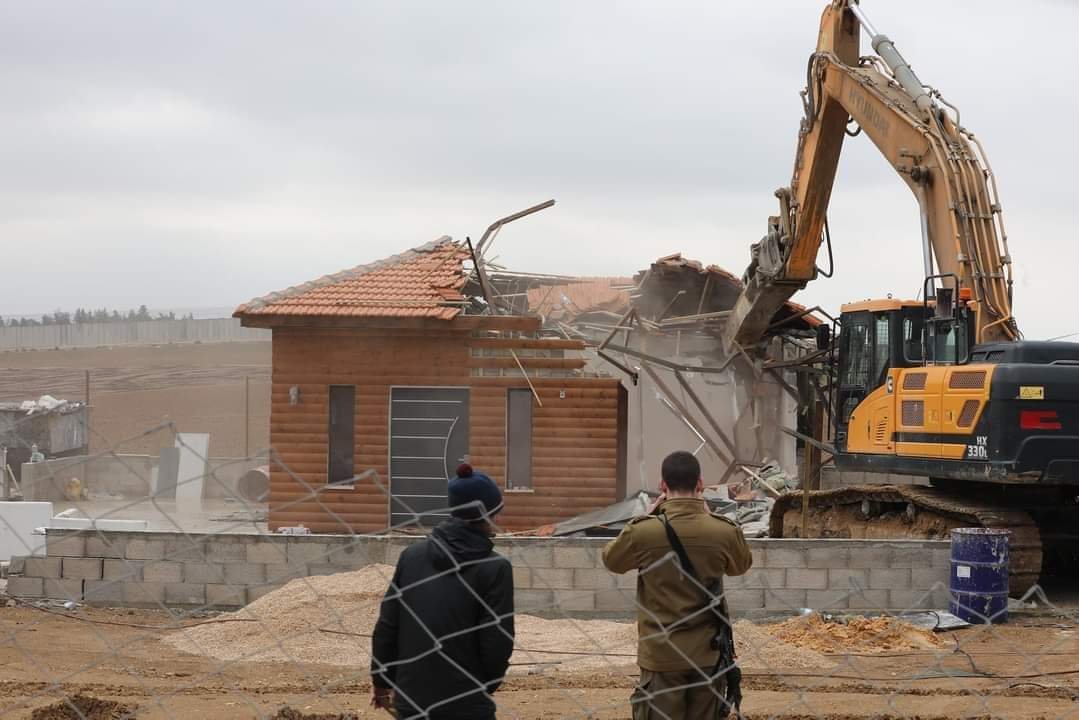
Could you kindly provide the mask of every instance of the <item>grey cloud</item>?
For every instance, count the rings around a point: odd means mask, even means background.
[[[0,313],[82,303],[222,305],[423,242],[437,235],[477,233],[495,216],[553,195],[560,205],[508,232],[497,249],[510,264],[557,272],[628,273],[675,249],[740,271],[775,202],[771,192],[790,178],[805,70],[823,1],[590,3],[404,2],[131,2],[83,4],[39,2],[0,5],[0,153],[0,232],[15,241],[9,260],[24,270],[9,285]],[[963,120],[985,140],[999,178],[1016,258],[1028,283],[1018,301],[1032,335],[1049,335],[1053,292],[1040,280],[1060,275],[1043,264],[1070,251],[1067,229],[1076,225],[1069,181],[1079,152],[1067,138],[1079,101],[1073,87],[1070,31],[1079,16],[1073,4],[864,0],[863,6],[923,75],[963,109]],[[831,210],[841,271],[835,280],[813,284],[801,300],[829,302],[917,287],[920,263],[913,201],[863,137],[847,143]],[[880,263],[883,245],[896,262]],[[149,280],[151,268],[170,269]]]

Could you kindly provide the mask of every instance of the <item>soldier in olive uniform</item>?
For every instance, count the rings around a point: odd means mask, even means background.
[[[753,561],[741,530],[734,522],[709,512],[702,497],[703,487],[699,462],[691,453],[681,451],[670,454],[662,463],[660,494],[646,515],[634,519],[603,550],[604,565],[615,574],[639,570],[637,589],[640,683],[632,698],[634,720],[713,720],[727,715],[722,699],[726,688],[721,669],[717,672],[719,653],[712,642],[716,634],[715,618],[708,612],[701,612],[706,600],[700,587],[681,570],[658,514],[662,513],[676,532],[704,585],[728,575],[744,575]],[[678,623],[692,614],[692,619]]]

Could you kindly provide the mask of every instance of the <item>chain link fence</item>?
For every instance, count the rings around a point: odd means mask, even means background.
[[[565,542],[549,538],[496,537],[497,556],[469,556],[435,536],[449,562],[422,580],[393,585],[396,563],[448,509],[417,513],[388,533],[325,536],[270,533],[265,520],[266,506],[239,493],[226,470],[211,466],[205,475],[180,477],[171,497],[100,498],[91,485],[67,487],[66,512],[44,536],[26,523],[32,504],[5,504],[0,520],[9,554],[6,607],[0,610],[0,716],[18,718],[387,718],[394,710],[371,707],[372,666],[386,678],[382,683],[418,709],[413,716],[437,718],[464,703],[483,718],[490,700],[501,718],[599,718],[666,717],[643,709],[661,695],[681,696],[732,678],[732,666],[689,666],[682,685],[639,687],[637,614],[654,612],[636,604],[638,573],[614,576],[601,567],[602,541]],[[826,595],[780,588],[777,570],[765,562],[718,596],[730,606],[745,717],[804,718],[1076,717],[1079,713],[1079,646],[1075,608],[1037,586],[1013,604],[1009,623],[950,627],[945,583],[909,589],[910,605],[896,608],[897,593],[883,594],[865,585],[873,570],[826,569],[823,579],[849,575],[849,582]],[[372,665],[372,638],[387,602],[395,606],[398,626],[419,629],[421,640]],[[309,484],[270,455],[267,462],[304,490],[286,504],[315,501],[332,517],[326,488]],[[195,508],[210,486],[228,502],[210,519],[183,507],[192,494]],[[655,639],[680,649],[678,627],[708,609],[701,606],[661,628]],[[472,608],[451,627],[430,621],[432,609],[455,604]],[[507,558],[514,588],[510,602],[489,593],[485,578],[499,582]],[[495,675],[466,659],[485,652],[508,654],[508,664]],[[200,450],[167,423],[147,432],[169,435],[181,452],[198,457]],[[435,659],[445,668],[418,684],[408,665]],[[126,456],[111,449],[85,461],[106,457],[123,466]],[[747,593],[759,593],[765,607],[747,611]],[[454,693],[430,702],[428,690],[454,686]],[[389,490],[373,472],[366,480],[383,495]],[[673,551],[643,574],[678,561]],[[810,597],[826,599],[819,607],[804,607]],[[194,494],[184,491],[187,484],[203,486]]]

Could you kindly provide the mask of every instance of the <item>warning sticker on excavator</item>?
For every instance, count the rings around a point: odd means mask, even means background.
[[[1019,391],[1019,399],[1024,400],[1044,400],[1045,398],[1044,386],[1020,386]]]
[[[956,567],[956,576],[959,578],[971,578],[971,567],[969,566],[960,565]]]

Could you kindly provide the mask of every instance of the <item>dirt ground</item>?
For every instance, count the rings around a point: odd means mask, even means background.
[[[0,607],[0,718],[61,717],[54,706],[62,697],[84,696],[133,708],[136,718],[269,718],[286,706],[298,712],[287,716],[389,718],[368,708],[369,687],[364,668],[309,664],[218,662],[180,652],[159,640],[171,619],[161,610],[80,609],[74,613],[84,620],[50,614],[30,607]],[[872,656],[832,654],[835,668],[776,672],[755,669],[746,672],[744,712],[748,718],[831,718],[911,717],[928,718],[1002,717],[1022,718],[1079,717],[1079,637],[1076,623],[1060,616],[1027,615],[995,628],[972,628],[946,634],[947,648]],[[500,718],[541,719],[568,718],[629,719],[628,697],[636,670],[630,665],[599,673],[560,674],[556,667],[510,678],[497,695]],[[100,702],[105,718],[116,707]]]
[[[250,448],[253,452],[268,445],[271,351],[269,342],[193,344],[16,352],[0,353],[0,401],[26,400],[47,394],[60,398],[84,400],[85,370],[91,372],[91,452],[111,449],[117,452],[157,454],[161,447],[173,446],[173,432],[208,432],[211,436],[210,454],[216,457],[238,457],[244,455],[244,378],[250,378]],[[147,433],[166,422],[173,426]]]

